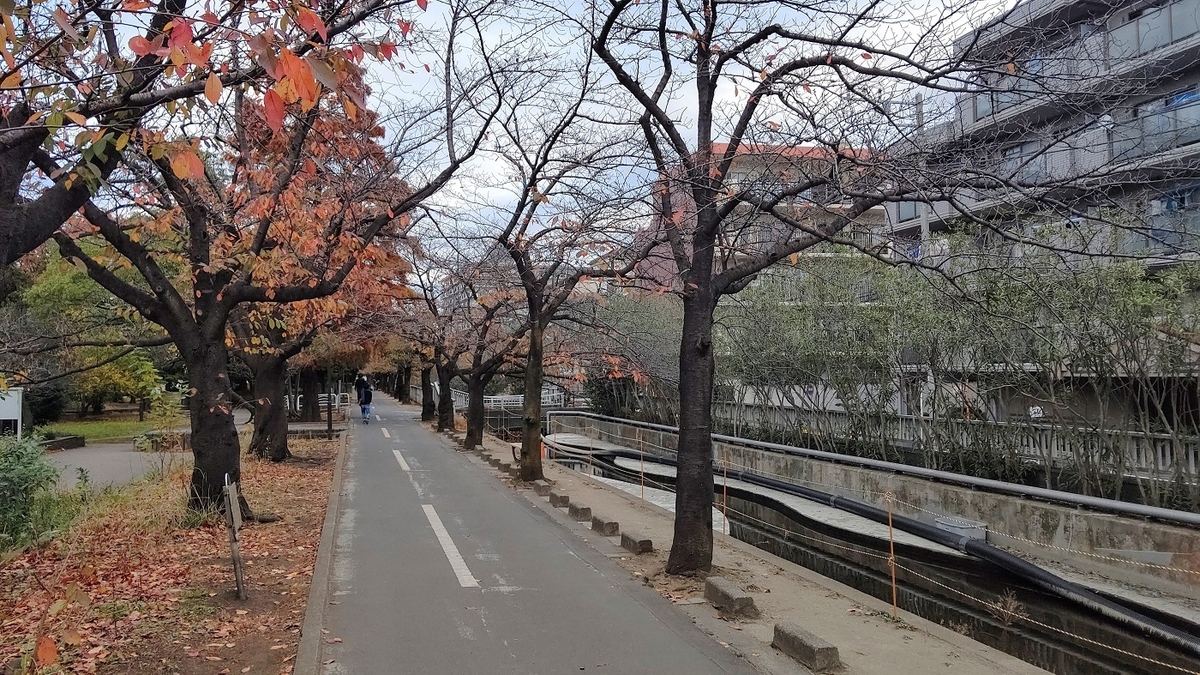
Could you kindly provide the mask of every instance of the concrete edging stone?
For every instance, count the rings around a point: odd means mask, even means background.
[[[318,675],[320,670],[321,646],[321,631],[325,610],[328,605],[330,576],[334,551],[334,537],[340,510],[340,499],[345,464],[348,454],[349,432],[343,431],[339,434],[341,439],[320,540],[301,630],[301,638],[298,648],[294,673],[298,675]]]

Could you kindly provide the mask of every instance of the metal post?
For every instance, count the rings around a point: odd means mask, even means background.
[[[723,541],[727,537],[728,531],[727,502],[727,487],[728,483],[727,462],[725,458],[725,452],[723,448],[721,461],[723,473],[722,508],[722,515],[723,519],[722,526]]]
[[[332,403],[334,394],[333,393],[329,375],[327,371],[327,382],[326,380],[327,398],[326,412],[327,420],[327,440],[332,440],[333,435]]]
[[[896,564],[894,546],[894,536],[892,516],[892,505],[894,497],[892,493],[888,492],[885,496],[888,514],[889,542],[889,564],[891,576],[893,615],[893,621],[898,621],[898,607],[896,577]]]

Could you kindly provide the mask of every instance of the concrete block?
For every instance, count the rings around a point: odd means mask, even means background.
[[[488,458],[488,462],[490,466],[495,467],[499,467],[501,463],[501,459],[493,456]]]
[[[620,533],[619,522],[607,520],[598,516],[592,516],[592,530],[598,532],[604,536],[616,536]]]
[[[508,467],[507,471],[511,477],[515,478],[519,478],[521,469],[519,464],[513,464]]]
[[[757,617],[760,613],[751,595],[725,578],[717,576],[711,576],[706,579],[705,583],[704,598],[713,604],[717,609],[726,614],[751,618]]]
[[[653,551],[653,545],[651,540],[640,535],[626,532],[621,532],[621,546],[626,549],[636,554],[648,553]]]
[[[775,624],[772,645],[814,672],[826,672],[836,669],[841,665],[837,647],[831,644],[793,623],[785,622]]]
[[[552,490],[549,494],[549,499],[551,506],[558,507],[566,507],[570,504],[570,499],[568,495],[556,492]]]
[[[503,473],[510,473],[512,465],[507,462],[501,462],[498,466],[499,470]]]
[[[575,503],[571,503],[568,508],[568,513],[571,518],[576,521],[585,522],[590,521],[592,517],[591,512],[591,508],[586,506]]]
[[[544,480],[537,480],[532,484],[536,495],[544,497],[549,495],[551,491],[551,486]]]

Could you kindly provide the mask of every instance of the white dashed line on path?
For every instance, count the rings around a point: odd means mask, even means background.
[[[387,428],[382,428],[381,426],[381,429],[382,433],[385,438],[391,438],[391,436]]]
[[[451,566],[457,577],[461,587],[466,588],[479,588],[479,583],[471,573],[433,506],[427,504],[422,507],[437,538]]]
[[[402,470],[406,472],[410,472],[411,468],[398,450],[392,450],[393,453],[398,463]]]
[[[375,418],[377,421],[381,421],[381,417],[377,414],[376,413]]]

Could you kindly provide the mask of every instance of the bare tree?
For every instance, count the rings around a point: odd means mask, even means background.
[[[1115,221],[1116,203],[1106,216],[1079,199],[1116,174],[1111,164],[1090,163],[1073,172],[1049,171],[1058,150],[1084,145],[1104,113],[1103,88],[1078,98],[1079,89],[1105,82],[1082,42],[1038,60],[1034,45],[1065,25],[1039,26],[1016,45],[994,38],[1012,21],[1024,21],[1026,6],[1005,13],[986,3],[955,2],[916,7],[885,1],[852,6],[835,2],[718,3],[621,0],[593,7],[592,48],[625,92],[624,104],[634,110],[657,175],[655,230],[669,239],[669,246],[644,272],[681,297],[684,310],[679,367],[680,434],[675,531],[667,571],[692,574],[711,565],[713,315],[720,297],[740,292],[767,267],[825,241],[839,241],[883,259],[884,248],[859,233],[880,224],[880,213],[899,203],[915,204],[970,224],[1013,245],[1034,245],[1091,254],[1094,249],[1069,237],[1040,242],[987,205],[997,204],[1041,213],[1044,220]],[[1063,124],[1038,127],[1029,115],[1000,122],[988,111],[967,117],[963,105],[980,97],[1013,105],[1037,95],[1064,107]],[[1038,149],[1010,157],[1001,152],[1023,135],[1038,135]],[[918,257],[903,262],[954,274]],[[1129,91],[1146,91],[1147,78],[1134,78]]]
[[[472,449],[482,442],[484,419],[484,391],[493,379],[521,359],[529,325],[518,312],[518,295],[509,288],[510,264],[499,249],[485,241],[447,238],[445,227],[439,227],[440,237],[432,237],[436,252],[417,246],[413,236],[410,257],[416,288],[421,297],[420,305],[404,328],[406,338],[425,346],[433,356],[438,381],[437,430],[454,430],[454,405],[451,392],[452,380],[458,376],[464,380],[468,396],[466,446]]]

